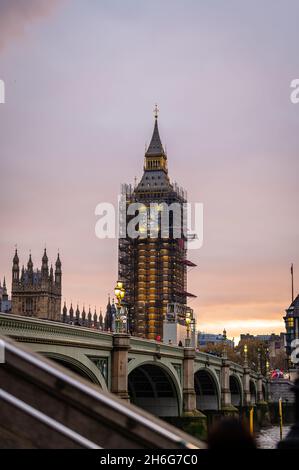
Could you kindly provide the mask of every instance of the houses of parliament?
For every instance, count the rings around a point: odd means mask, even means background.
[[[123,282],[125,289],[125,303],[128,319],[128,330],[131,334],[151,339],[163,338],[163,324],[165,320],[176,320],[184,326],[186,316],[193,318],[193,311],[187,305],[187,298],[196,296],[187,292],[187,268],[196,265],[187,259],[187,243],[189,239],[186,233],[184,216],[180,220],[180,237],[175,236],[176,224],[174,218],[170,213],[169,226],[169,233],[167,237],[162,236],[161,218],[157,230],[157,236],[153,237],[148,234],[133,239],[128,236],[119,239],[118,268],[118,279]],[[62,287],[62,271],[59,253],[54,267],[49,265],[46,248],[41,259],[41,269],[34,269],[31,253],[26,268],[21,268],[17,249],[13,258],[12,279],[11,313],[14,314],[104,329],[112,331],[115,318],[114,306],[108,302],[105,319],[95,311],[93,317],[90,308],[87,314],[84,308],[81,313],[78,306],[75,313],[72,304],[68,314],[66,306],[61,311]],[[133,189],[131,185],[123,185],[126,208],[132,203],[140,203],[148,212],[152,202],[159,205],[161,216],[165,205],[170,206],[175,202],[182,210],[187,201],[187,193],[175,183],[170,182],[167,165],[167,155],[160,138],[158,126],[158,111],[156,107],[153,135],[145,154],[143,175],[140,181]],[[126,209],[126,227],[130,222],[132,217]]]
[[[12,278],[11,314],[30,316],[42,319],[60,321],[61,315],[62,274],[61,263],[60,257],[58,253],[54,271],[53,266],[49,267],[49,263],[47,253],[45,248],[42,258],[41,268],[35,270],[33,264],[31,253],[25,270],[24,265],[21,270],[17,249],[13,259]]]
[[[45,248],[40,269],[34,269],[32,257],[30,253],[26,270],[23,265],[21,270],[18,252],[16,249],[13,259],[12,274],[12,284],[11,307],[6,313],[43,319],[45,320],[60,321],[63,323],[108,331],[113,331],[116,312],[114,301],[110,302],[110,295],[108,298],[108,302],[105,315],[97,314],[96,308],[92,316],[90,307],[86,313],[84,305],[81,312],[78,304],[75,311],[71,305],[68,311],[65,301],[62,309],[62,266],[59,253],[53,270],[52,264],[49,268],[49,263],[47,253]],[[0,292],[3,305],[8,302],[8,298],[5,280],[2,287],[0,286]],[[0,311],[4,313],[4,309]]]

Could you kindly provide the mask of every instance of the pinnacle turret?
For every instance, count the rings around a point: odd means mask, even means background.
[[[150,144],[145,154],[146,157],[161,156],[166,156],[161,140],[159,132],[158,124],[158,120],[157,107],[155,110],[155,121],[154,128]]]
[[[27,265],[28,270],[31,271],[33,270],[33,263],[31,253],[29,255],[29,259]]]

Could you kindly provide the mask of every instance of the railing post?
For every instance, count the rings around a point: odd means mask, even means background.
[[[111,392],[115,394],[121,398],[125,400],[129,400],[128,387],[128,352],[130,348],[130,335],[122,333],[118,333],[113,335],[112,363],[111,364],[112,369],[111,374]]]
[[[257,403],[263,403],[266,401],[266,397],[263,396],[263,386],[262,382],[263,376],[261,370],[261,354],[260,349],[258,349],[258,353],[257,370]]]

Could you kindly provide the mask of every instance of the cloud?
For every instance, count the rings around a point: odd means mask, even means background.
[[[26,25],[31,22],[45,17],[49,16],[52,12],[62,0],[1,0],[0,7],[0,51],[4,49],[12,40],[22,37],[26,31]]]

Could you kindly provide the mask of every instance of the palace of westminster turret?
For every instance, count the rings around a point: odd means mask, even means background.
[[[12,275],[12,288],[11,311],[12,314],[31,316],[43,319],[59,321],[61,316],[62,273],[60,257],[58,253],[54,272],[53,265],[49,268],[47,252],[45,248],[42,260],[41,269],[34,270],[32,258],[30,253],[26,270],[24,266],[20,269],[19,257],[16,249],[13,260]]]
[[[108,302],[105,315],[103,316],[101,310],[98,316],[96,309],[92,315],[90,307],[86,313],[84,305],[81,311],[78,304],[75,310],[72,305],[67,309],[65,301],[62,310],[62,267],[59,253],[53,270],[52,264],[49,268],[49,263],[46,248],[43,253],[41,268],[35,270],[33,264],[32,258],[30,253],[26,270],[24,266],[20,269],[20,263],[17,249],[13,258],[12,275],[12,288],[11,303],[8,299],[5,278],[3,283],[3,287],[0,287],[1,312],[24,316],[34,317],[46,320],[59,321],[63,323],[109,331],[113,331],[116,312],[114,300],[110,304],[110,295],[108,298]],[[6,309],[2,308],[10,303],[12,308]]]

